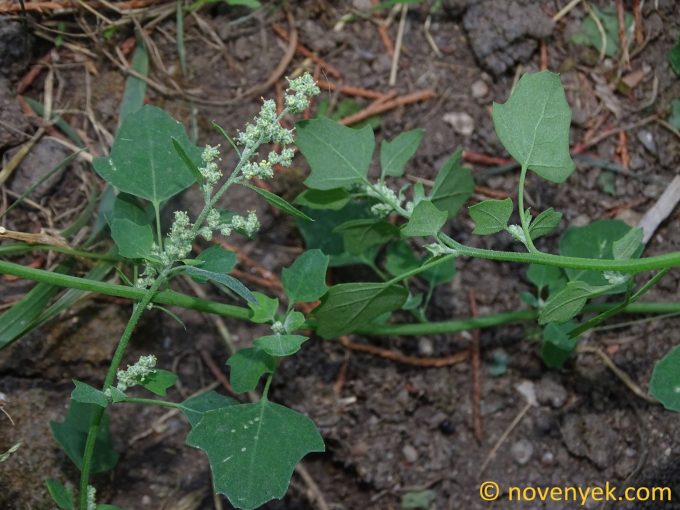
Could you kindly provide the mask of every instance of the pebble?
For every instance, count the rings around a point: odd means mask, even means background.
[[[547,467],[554,465],[555,461],[555,458],[552,452],[548,451],[545,451],[541,457],[541,464]]]
[[[418,457],[418,453],[414,447],[409,444],[407,444],[403,447],[402,452],[407,462],[411,463],[415,463],[417,461]]]
[[[637,137],[643,146],[651,153],[655,155],[657,154],[657,145],[651,132],[647,130],[642,130],[638,132]]]
[[[418,341],[418,349],[421,356],[431,357],[434,353],[434,348],[433,343],[431,339],[427,337],[421,337]]]
[[[474,131],[474,126],[475,128],[474,119],[470,115],[464,112],[450,112],[443,115],[442,120],[453,127],[456,132],[464,136],[470,136]]]
[[[540,405],[549,405],[554,408],[557,409],[561,408],[566,403],[568,396],[566,389],[551,377],[543,377],[536,386],[536,396]]]
[[[474,82],[471,86],[471,92],[472,96],[476,99],[480,99],[488,95],[489,91],[489,86],[481,79]]]
[[[520,439],[511,446],[511,454],[513,458],[518,465],[526,465],[532,457],[534,451],[534,447],[530,441],[526,439]]]

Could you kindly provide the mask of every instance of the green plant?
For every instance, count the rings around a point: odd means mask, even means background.
[[[238,146],[222,131],[240,159],[225,181],[218,167],[218,150],[193,146],[182,127],[161,110],[147,106],[127,115],[119,131],[110,157],[94,160],[95,171],[121,192],[111,200],[106,219],[118,253],[95,254],[50,246],[9,245],[0,250],[5,255],[35,249],[60,250],[68,255],[90,256],[109,266],[96,267],[85,279],[69,275],[67,263],[53,273],[0,260],[0,272],[40,282],[32,293],[2,316],[8,326],[0,329],[0,347],[15,340],[31,326],[50,318],[34,310],[36,302],[47,305],[60,287],[124,297],[135,301],[132,316],[121,338],[101,390],[77,380],[65,421],[51,424],[54,435],[81,473],[77,506],[70,491],[58,481],[48,480],[48,489],[60,509],[114,508],[96,504],[90,474],[110,469],[118,461],[107,426],[107,408],[121,404],[156,405],[181,409],[192,427],[186,443],[205,450],[211,464],[215,488],[239,508],[253,508],[284,494],[295,464],[308,452],[324,451],[323,440],[308,417],[269,401],[268,390],[280,359],[296,353],[308,338],[299,332],[313,329],[325,339],[351,333],[370,335],[420,335],[484,327],[536,319],[542,327],[541,352],[548,366],[560,366],[575,348],[581,335],[618,313],[680,313],[680,303],[638,303],[638,299],[680,262],[680,253],[642,258],[642,232],[621,222],[607,220],[565,230],[556,255],[539,251],[534,241],[558,228],[563,216],[551,208],[536,214],[524,205],[524,187],[529,170],[554,183],[563,183],[575,169],[568,148],[570,113],[558,75],[544,72],[523,76],[505,105],[494,104],[493,119],[500,141],[521,166],[515,223],[510,223],[516,208],[512,199],[483,201],[468,208],[477,235],[509,234],[525,251],[495,251],[464,245],[441,230],[457,214],[475,189],[471,172],[462,165],[460,150],[445,162],[428,192],[420,181],[393,190],[388,181],[402,177],[425,132],[414,129],[380,145],[380,176],[368,178],[376,144],[371,126],[351,129],[324,117],[297,123],[297,145],[311,167],[306,190],[293,201],[300,209],[248,182],[252,177],[271,178],[273,164],[291,164],[293,133],[279,125],[283,114],[303,111],[317,88],[308,76],[292,81],[284,112],[277,116],[273,102],[265,101],[257,119],[238,136]],[[162,398],[177,376],[156,366],[157,359],[149,354],[121,371],[125,350],[144,310],[162,305],[176,305],[270,325],[271,332],[229,358],[231,384],[236,392],[253,392],[266,375],[261,399],[245,405],[211,391],[179,403],[130,395],[136,385]],[[214,207],[231,185],[241,185],[294,216],[308,249],[281,273],[287,304],[251,290],[231,276],[235,255],[215,245],[191,258],[193,240],[218,233],[252,235],[259,225],[253,213],[242,216]],[[463,256],[528,264],[527,277],[536,291],[520,296],[531,308],[502,314],[444,322],[428,322],[428,305],[435,289],[455,276],[455,260]],[[679,410],[679,347],[656,365],[650,390],[668,409]],[[206,204],[195,222],[179,210],[166,236],[158,214],[167,199],[197,182]],[[202,282],[208,281],[248,302],[247,308],[190,297],[167,289],[169,281],[180,275]],[[375,274],[375,279],[325,286],[327,268],[353,264],[367,265]],[[133,279],[122,286],[96,280],[114,263],[124,260],[132,269]],[[256,163],[261,144],[279,143],[285,148]],[[51,306],[60,310],[78,297],[67,292]],[[320,300],[308,319],[295,306]],[[394,313],[412,315],[414,323],[391,323]],[[635,274],[656,271],[647,281],[636,287]],[[592,302],[601,296],[622,296],[614,303]],[[427,238],[427,243],[411,243],[416,238]]]

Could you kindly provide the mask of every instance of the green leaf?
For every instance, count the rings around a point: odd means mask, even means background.
[[[385,268],[392,276],[399,276],[419,266],[420,262],[413,252],[409,244],[403,241],[399,240],[388,245],[385,257]]]
[[[61,289],[56,286],[45,283],[38,283],[7,311],[0,315],[0,350],[6,347],[26,333],[30,328],[40,317],[45,310],[53,296],[58,293]],[[61,264],[53,271],[57,273],[64,273],[70,269],[71,264]]]
[[[422,279],[428,282],[432,287],[451,281],[457,273],[455,263],[452,262],[447,264],[439,264],[419,274]],[[421,261],[421,264],[424,264],[433,258],[428,256]]]
[[[198,276],[223,285],[230,289],[248,302],[256,302],[257,300],[250,290],[237,279],[225,274],[221,274],[210,271],[207,271],[197,267],[189,266],[183,266],[182,268],[183,272],[192,277]]]
[[[254,191],[261,196],[271,205],[295,217],[309,221],[315,221],[304,213],[294,207],[284,199],[275,194],[261,188],[245,183],[244,186]]]
[[[424,134],[424,129],[414,129],[400,134],[391,141],[383,141],[381,144],[380,154],[381,178],[388,176],[399,177],[403,175],[406,163],[413,157],[421,141]]]
[[[230,357],[226,364],[230,367],[230,382],[234,391],[238,393],[243,393],[255,390],[262,376],[267,373],[273,373],[276,367],[276,359],[258,347],[252,347],[240,350]]]
[[[121,256],[132,259],[145,259],[151,254],[151,250],[154,240],[153,230],[146,212],[135,204],[129,196],[119,195],[114,202],[112,212],[106,218],[110,228],[112,237]]]
[[[321,117],[313,120],[299,122],[296,127],[298,147],[310,166],[311,173],[304,183],[311,188],[326,190],[341,187],[345,187],[366,182],[368,171],[375,145],[373,130],[368,126],[361,129],[354,129],[343,126],[325,117]]]
[[[563,279],[562,275],[562,271],[560,268],[538,264],[530,264],[527,271],[527,277],[531,283],[533,283],[539,290],[539,291],[546,287],[551,287],[556,284],[559,280]]]
[[[407,224],[402,227],[401,234],[407,237],[420,237],[435,236],[445,224],[447,220],[447,212],[439,209],[429,200],[421,200],[415,207]]]
[[[650,393],[661,402],[665,408],[674,411],[680,412],[680,346],[676,346],[662,359],[655,366],[650,383]]]
[[[203,263],[198,266],[202,270],[220,274],[228,274],[233,270],[237,261],[236,253],[225,249],[218,245],[213,245],[201,252],[194,260]],[[206,283],[209,278],[198,276],[192,276],[192,279],[198,283]]]
[[[670,65],[672,69],[676,75],[680,76],[680,36],[675,45],[669,50],[668,55],[668,60]]]
[[[575,280],[570,282],[561,290],[550,297],[541,311],[539,315],[539,324],[544,324],[552,322],[556,322],[560,323],[571,319],[579,313],[588,299],[604,294],[614,286],[610,285],[594,287],[582,281]]]
[[[390,240],[398,236],[399,230],[396,226],[386,221],[373,218],[363,219],[351,220],[336,227],[333,231],[342,233],[345,251],[351,255],[360,255],[373,246],[381,245]]]
[[[573,257],[586,258],[613,259],[613,243],[621,238],[630,231],[631,227],[620,221],[607,219],[595,221],[589,225],[581,227],[570,227],[563,234],[560,240],[559,247],[560,255]],[[570,280],[581,280],[593,286],[607,285],[608,281],[603,277],[601,272],[578,269],[565,269],[565,272]],[[641,245],[639,250],[635,255],[635,259],[642,253]]]
[[[676,129],[680,129],[680,100],[676,99],[671,102],[671,113],[668,119],[668,123]],[[680,49],[680,41],[678,45]]]
[[[283,269],[281,277],[284,291],[288,297],[290,304],[315,301],[325,294],[328,288],[325,283],[327,270],[330,258],[320,250],[316,249],[306,251],[297,258],[290,267]]]
[[[104,504],[97,504],[96,506],[96,510],[123,510],[122,508],[116,505]]]
[[[46,481],[48,491],[53,500],[61,510],[74,510],[74,500],[72,492],[68,489],[59,481],[50,479]]]
[[[109,402],[105,394],[101,391],[87,384],[77,380],[73,380],[75,387],[71,394],[71,399],[78,402],[86,404],[93,404],[103,408],[108,407]]]
[[[469,213],[475,224],[475,228],[472,234],[485,235],[493,234],[504,230],[507,226],[508,222],[513,210],[513,203],[511,198],[507,198],[503,200],[498,200],[492,199],[483,201],[469,208]]]
[[[496,132],[503,145],[513,158],[523,166],[552,182],[561,183],[572,173],[575,167],[569,152],[569,128],[571,120],[571,114],[559,76],[548,71],[543,71],[538,73],[522,75],[506,104],[493,103],[492,116]]]
[[[119,121],[121,122],[132,113],[136,112],[143,107],[145,98],[147,85],[146,81],[136,76],[130,75],[126,78],[125,86],[120,108]],[[132,69],[142,76],[148,76],[149,70],[149,57],[142,38],[137,37],[135,49],[132,56],[131,65]]]
[[[401,510],[429,510],[436,499],[436,493],[431,490],[423,490],[419,491],[408,492],[402,495],[401,502]]]
[[[553,368],[560,368],[576,348],[580,338],[571,338],[568,333],[572,329],[577,325],[573,320],[562,324],[551,323],[546,325],[543,332],[543,338],[541,356],[548,367]]]
[[[113,387],[110,387],[111,398],[114,404],[115,403],[123,402],[127,397],[125,393],[117,388],[118,387],[111,386]]]
[[[468,168],[464,168],[462,164],[462,150],[459,150],[450,157],[438,171],[433,187],[430,194],[430,199],[437,208],[448,213],[448,219],[454,217],[463,204],[467,201],[474,191],[474,183],[471,172]]]
[[[308,340],[308,337],[300,335],[285,335],[275,334],[273,335],[264,336],[254,340],[254,345],[264,351],[271,356],[280,357],[288,356],[293,354],[300,350],[302,344]]]
[[[225,396],[211,390],[190,398],[182,402],[182,410],[186,416],[192,427],[195,427],[201,420],[205,412],[221,409],[238,404],[238,401],[230,397]]]
[[[344,249],[344,241],[342,235],[333,231],[337,226],[352,219],[367,218],[373,217],[366,203],[349,202],[342,210],[319,210],[307,209],[306,212],[316,221],[310,222],[296,220],[296,224],[304,240],[306,249],[319,249],[330,256],[329,266],[334,267],[344,265],[365,263],[361,258],[347,254]]]
[[[635,228],[632,228],[622,237],[612,243],[612,252],[614,259],[620,260],[631,259],[639,252],[642,246],[643,236],[643,229],[639,227]]]
[[[174,385],[177,380],[177,375],[173,372],[161,369],[156,369],[142,381],[142,386],[153,393],[159,396],[165,396],[167,392],[167,389]]]
[[[317,333],[326,339],[349,333],[369,323],[382,314],[396,310],[402,307],[408,296],[408,291],[402,286],[383,283],[348,283],[332,286],[322,300],[322,304],[313,311],[318,321]]]
[[[304,315],[300,312],[295,311],[291,311],[286,317],[284,321],[284,327],[285,331],[289,334],[301,328],[306,323],[306,319]]]
[[[314,209],[341,210],[350,201],[351,197],[348,191],[343,188],[333,188],[335,189],[323,190],[307,189],[295,198],[294,203],[298,205]]]
[[[101,412],[101,408],[92,404],[86,404],[71,400],[68,412],[63,422],[50,421],[50,428],[55,439],[78,469],[82,469],[82,458],[90,424],[92,423],[95,413]],[[96,440],[94,454],[91,466],[92,474],[108,471],[114,468],[120,455],[113,449],[108,417],[105,413]]]
[[[591,5],[594,14],[599,20],[604,30],[605,36],[605,56],[614,57],[619,50],[619,24],[616,9],[610,8],[598,9],[595,5]],[[600,29],[594,19],[589,14],[583,21],[578,31],[574,33],[571,39],[572,43],[590,46],[600,52],[603,45],[602,34]],[[625,13],[624,20],[624,24],[626,27],[626,37],[627,41],[631,42],[634,28],[634,17],[629,13]]]
[[[177,139],[173,137],[172,140],[173,147],[177,153],[188,169],[193,175],[196,183],[202,184],[204,179],[197,165],[191,158],[184,149]]]
[[[269,323],[274,321],[277,310],[278,310],[279,302],[278,298],[271,298],[264,294],[257,292],[253,292],[256,299],[256,302],[249,302],[248,307],[254,312],[250,318],[251,321],[257,323]]]
[[[534,240],[540,237],[548,234],[558,226],[562,218],[562,213],[556,212],[553,208],[549,208],[541,213],[532,220],[529,226],[529,234],[533,241]]]
[[[193,161],[200,162],[201,149],[191,144],[183,126],[162,109],[147,105],[126,117],[115,138],[110,157],[94,158],[93,167],[100,176],[120,190],[151,201],[157,209],[161,202],[170,198],[194,183],[194,177],[172,148],[171,141],[174,136]]]
[[[296,464],[308,453],[325,451],[324,443],[314,423],[304,415],[263,398],[259,403],[244,404],[207,412],[187,437],[187,444],[204,450],[208,457],[213,477],[213,485],[216,491],[225,495],[235,507],[247,510],[257,508],[272,499],[284,497]]]

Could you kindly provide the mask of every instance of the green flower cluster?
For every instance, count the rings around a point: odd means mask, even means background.
[[[154,355],[149,355],[147,356],[141,356],[135,364],[128,366],[126,370],[118,370],[117,375],[117,389],[124,392],[130,387],[143,383],[148,376],[154,373],[157,360]]]

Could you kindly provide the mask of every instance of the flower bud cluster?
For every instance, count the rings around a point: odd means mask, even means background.
[[[306,73],[301,76],[293,80],[289,80],[289,86],[287,92],[290,93],[286,95],[285,102],[286,108],[292,113],[301,113],[309,107],[309,97],[320,94],[320,89],[310,74]]]
[[[141,356],[135,364],[128,366],[126,370],[118,370],[117,375],[117,389],[124,392],[130,387],[143,383],[147,377],[155,372],[155,367],[157,360],[154,355],[150,355],[146,356]]]
[[[397,196],[396,192],[383,183],[378,183],[374,185],[366,184],[365,191],[368,196],[379,200],[380,202],[371,206],[371,213],[379,217],[384,217],[394,211],[401,209],[403,203],[405,211],[409,214],[413,211],[414,205],[411,201],[404,203],[405,198],[401,192]]]
[[[216,162],[220,160],[219,153],[219,146],[214,146],[206,145],[202,153],[201,158],[204,166],[198,168],[204,180],[202,187],[203,191],[208,195],[211,193],[215,185],[222,177],[222,173]]]

